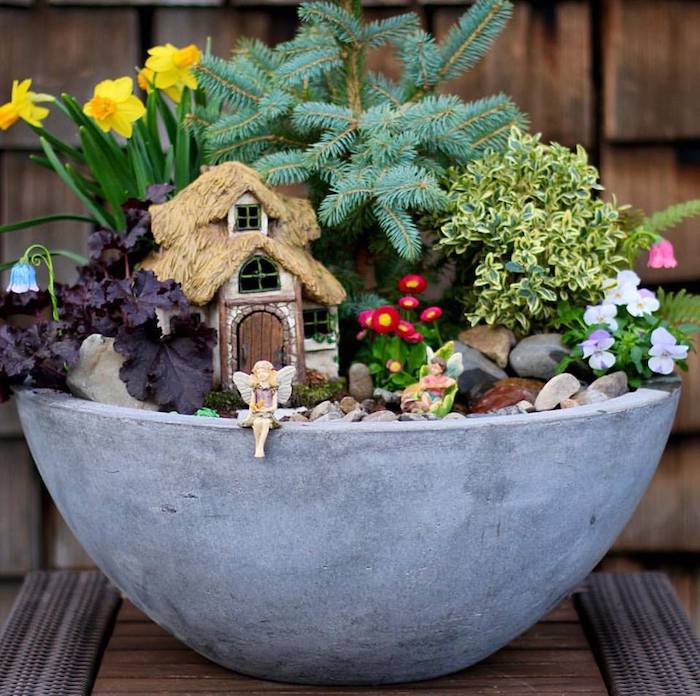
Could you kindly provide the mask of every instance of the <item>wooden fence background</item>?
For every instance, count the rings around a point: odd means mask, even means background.
[[[450,90],[469,98],[504,90],[531,116],[533,130],[568,145],[583,144],[600,167],[604,185],[624,201],[650,211],[700,194],[700,0],[516,0],[515,16],[487,58],[472,73],[451,83]],[[143,62],[147,47],[168,41],[180,45],[194,41],[201,46],[211,36],[214,53],[225,56],[236,38],[248,34],[274,43],[291,37],[296,22],[294,5],[278,0],[254,3],[199,0],[0,0],[0,103],[6,99],[12,79],[33,78],[35,90],[57,94],[64,90],[85,101],[97,80],[129,74]],[[700,361],[693,357],[672,439],[650,491],[603,565],[612,568],[660,567],[670,573],[694,621],[700,626]],[[25,445],[12,406],[2,406],[0,416],[0,617],[24,573],[36,567],[81,567],[91,564],[44,492]],[[72,195],[54,176],[29,162],[27,155],[36,145],[35,135],[21,123],[0,136],[0,221],[7,222],[41,214],[80,209]],[[677,270],[652,272],[640,269],[646,281],[700,289],[700,222],[687,223],[671,235],[680,261]],[[86,229],[61,223],[28,232],[4,235],[0,243],[1,258],[15,258],[31,239],[39,239],[50,246],[82,250]],[[464,3],[411,3],[438,38],[464,10]],[[368,13],[375,18],[407,9],[402,0],[368,3]],[[391,53],[381,50],[370,57],[374,68],[395,69]],[[68,134],[58,114],[46,122],[58,134]],[[64,279],[72,273],[69,264],[59,270]]]

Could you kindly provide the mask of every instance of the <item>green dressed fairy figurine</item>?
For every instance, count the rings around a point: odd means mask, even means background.
[[[404,390],[401,399],[401,408],[404,413],[430,413],[438,417],[443,417],[450,412],[458,389],[457,380],[463,369],[462,353],[454,353],[454,343],[450,341],[435,352],[427,346],[427,364],[421,367],[419,382],[408,387]]]

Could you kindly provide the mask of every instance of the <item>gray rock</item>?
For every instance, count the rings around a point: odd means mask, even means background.
[[[343,415],[343,420],[349,422],[358,422],[362,420],[367,415],[367,411],[360,407],[359,407],[349,412],[344,416]]]
[[[264,460],[253,457],[253,434],[232,421],[117,408],[46,390],[20,389],[16,401],[27,440],[44,481],[71,529],[102,571],[138,607],[169,632],[220,665],[260,678],[331,685],[403,682],[453,673],[481,660],[532,625],[586,577],[624,527],[650,481],[670,431],[679,394],[641,388],[574,418],[568,411],[549,411],[536,416],[364,426],[351,423],[290,424],[270,432]]]
[[[397,415],[391,411],[387,410],[379,410],[364,417],[363,422],[388,422],[397,420]]]
[[[509,356],[510,365],[519,377],[531,377],[546,380],[550,379],[554,376],[557,365],[569,352],[562,343],[560,334],[549,333],[547,334],[538,334],[524,338],[514,347]]]
[[[515,334],[508,328],[497,326],[479,325],[462,331],[459,335],[459,340],[467,346],[476,349],[493,361],[501,368],[505,368],[508,364],[508,357],[512,348],[516,343]]]
[[[458,386],[461,393],[467,395],[470,399],[474,399],[498,380],[506,378],[508,374],[477,350],[469,347],[459,341],[455,341],[454,350],[462,355],[464,370],[458,378]]]
[[[343,414],[338,411],[332,410],[327,413],[316,418],[314,422],[324,422],[336,420],[340,420],[343,418]]]
[[[351,396],[359,402],[372,397],[374,387],[372,377],[366,364],[357,362],[351,365],[348,372],[348,390]]]
[[[114,339],[97,334],[92,334],[83,341],[80,348],[78,364],[67,375],[67,386],[73,394],[81,398],[106,404],[146,410],[158,410],[158,405],[152,402],[144,402],[136,399],[129,394],[124,383],[119,376],[119,371],[124,362],[125,358],[114,350]]]
[[[489,415],[517,415],[523,413],[520,408],[516,405],[512,405],[491,411]]]
[[[295,422],[308,423],[309,421],[307,416],[299,412],[295,412],[290,416],[288,417],[290,422]]]
[[[467,417],[465,415],[458,412],[450,412],[443,417],[443,420],[463,420]]]
[[[437,418],[434,414],[430,413],[403,413],[398,416],[399,421],[407,422],[416,421],[428,421],[437,420]]]
[[[375,388],[373,394],[373,398],[377,400],[381,400],[387,404],[395,403],[399,403],[401,396],[401,392],[393,392],[389,390],[381,388]]]
[[[372,398],[368,398],[361,402],[360,407],[366,411],[367,413],[371,413],[379,409],[376,401]]]
[[[571,399],[577,405],[586,405],[604,402],[610,398],[607,395],[600,391],[588,388],[580,391],[574,395]]]
[[[345,414],[347,414],[358,408],[359,404],[355,398],[351,396],[344,396],[339,403],[340,410]]]
[[[615,398],[629,391],[627,375],[621,370],[605,375],[597,379],[589,385],[588,390],[593,390],[603,394],[609,398]]]
[[[552,378],[546,383],[537,396],[534,405],[536,411],[545,411],[553,409],[562,401],[569,398],[579,391],[580,387],[580,382],[575,376],[568,373],[562,373]]]
[[[311,411],[309,415],[309,420],[314,421],[334,411],[340,414],[340,410],[338,406],[332,402],[327,400],[320,403],[315,406]]]
[[[530,413],[535,411],[535,407],[531,402],[526,400],[522,400],[516,404],[516,406],[520,412],[525,413]]]

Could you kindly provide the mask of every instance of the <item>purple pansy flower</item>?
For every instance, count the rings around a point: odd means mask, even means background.
[[[659,327],[652,332],[651,337],[651,347],[649,351],[650,358],[648,363],[649,368],[655,373],[667,375],[673,371],[675,360],[682,360],[687,358],[688,350],[688,346],[678,344],[675,337],[662,327]]]
[[[615,356],[608,350],[615,343],[614,339],[607,330],[599,329],[592,332],[587,339],[579,344],[583,352],[583,358],[589,360],[589,365],[596,370],[607,370],[615,364],[616,360]]]

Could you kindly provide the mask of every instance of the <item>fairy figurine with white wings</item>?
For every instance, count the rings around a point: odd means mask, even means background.
[[[255,458],[261,458],[265,456],[264,446],[270,429],[281,427],[275,416],[278,406],[287,402],[292,394],[292,383],[296,371],[293,366],[287,366],[275,371],[272,364],[264,359],[255,363],[250,375],[240,371],[234,373],[233,380],[243,400],[249,404],[250,412],[248,416],[240,425],[244,427],[252,427],[255,441]]]

